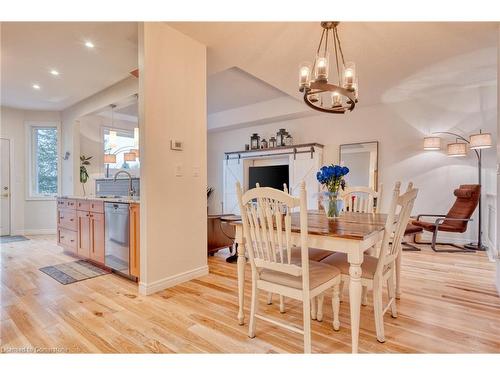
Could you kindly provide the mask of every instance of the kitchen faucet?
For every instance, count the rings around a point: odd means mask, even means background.
[[[126,174],[128,176],[129,180],[129,185],[128,194],[129,198],[135,195],[135,190],[133,187],[132,181],[132,177],[130,173],[124,170],[120,170],[115,173],[113,179],[115,183],[118,175],[122,173]]]

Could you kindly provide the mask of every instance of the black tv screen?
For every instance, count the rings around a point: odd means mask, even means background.
[[[275,166],[269,166],[249,167],[249,189],[256,187],[256,183],[259,183],[260,187],[269,187],[281,190],[283,190],[283,184],[289,184],[289,165],[277,165]]]

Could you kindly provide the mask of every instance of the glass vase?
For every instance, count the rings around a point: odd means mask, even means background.
[[[330,219],[334,219],[340,216],[343,209],[344,202],[339,196],[338,192],[322,192],[321,195],[321,202],[323,207],[325,211],[326,216]]]

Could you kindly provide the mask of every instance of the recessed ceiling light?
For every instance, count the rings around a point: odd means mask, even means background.
[[[41,89],[40,85],[36,84],[34,84],[33,83],[32,88],[36,90],[40,90]]]
[[[88,42],[85,42],[85,46],[88,48],[94,48],[94,44],[90,41],[86,41]]]
[[[50,72],[52,75],[57,76],[59,75],[59,72],[56,70],[52,69]]]

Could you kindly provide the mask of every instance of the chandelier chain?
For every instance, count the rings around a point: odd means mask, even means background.
[[[334,28],[332,32],[334,37],[335,54],[336,62],[337,74],[338,78],[339,86],[341,85],[341,79],[339,65],[337,47],[337,43],[335,37],[335,32],[336,28]]]
[[[334,33],[339,46],[340,56],[341,54],[342,62],[342,63],[345,68],[345,62],[344,57],[341,46],[340,39],[338,35],[337,29],[335,26],[334,31]]]

